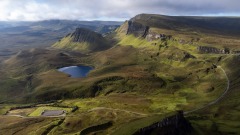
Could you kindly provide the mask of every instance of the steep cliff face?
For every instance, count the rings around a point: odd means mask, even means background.
[[[226,48],[222,49],[220,49],[213,47],[204,46],[200,46],[197,48],[200,53],[207,53],[222,54],[229,54],[230,52],[230,50]]]
[[[133,35],[138,38],[142,38],[148,40],[146,41],[163,40],[167,40],[172,39],[172,35],[166,34],[164,32],[156,31],[154,26],[151,22],[153,21],[149,20],[151,21],[147,20],[150,18],[145,18],[145,16],[141,14],[132,18],[128,21],[127,21],[122,25],[121,26],[117,31],[117,32],[122,34],[125,35]],[[141,21],[144,20],[146,21]]]
[[[132,34],[136,36],[137,37],[141,37],[145,38],[148,33],[149,29],[149,27],[133,21],[128,21],[128,24],[127,35]]]
[[[153,124],[147,127],[141,129],[134,133],[134,135],[186,135],[191,134],[191,133],[193,129],[190,123],[184,118],[182,110],[181,112],[180,110],[177,114],[166,118],[159,122]]]
[[[122,34],[125,35],[135,35],[133,36],[138,37],[145,38],[148,34],[149,30],[149,26],[146,26],[140,23],[130,20],[128,21],[126,21],[117,31],[117,32]]]
[[[58,41],[58,42],[53,45],[53,47],[57,48],[74,50],[78,50],[84,52],[91,52],[105,49],[109,47],[110,46],[105,38],[100,34],[84,28],[77,28],[74,32],[67,35],[62,39]]]

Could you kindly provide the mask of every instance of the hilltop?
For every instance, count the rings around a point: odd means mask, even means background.
[[[228,35],[235,36],[239,36],[240,32],[237,30],[240,28],[239,24],[240,22],[240,18],[228,17],[213,17],[183,16],[167,16],[163,15],[145,14],[139,14],[129,20],[129,21],[136,22],[140,23],[147,26],[164,29],[177,31],[182,32],[196,32],[203,33]]]
[[[169,16],[146,14],[139,14],[123,24],[117,31],[120,40],[130,40],[130,38],[122,38],[122,34],[130,35],[132,34],[138,37],[146,38],[148,41],[157,40],[163,37],[160,36],[168,36],[173,37],[177,40],[184,44],[194,44],[198,46],[202,46],[213,47],[218,49],[222,49],[229,48],[233,51],[237,52],[239,50],[238,45],[240,42],[238,38],[240,34],[238,30],[240,26],[240,18],[220,17],[196,17],[174,16]]]
[[[76,50],[84,52],[89,52],[103,50],[109,48],[110,46],[107,40],[103,38],[103,36],[102,35],[92,31],[88,29],[82,28],[77,28],[74,32],[69,34],[62,39],[61,39],[53,45],[53,47],[58,48],[67,49]]]
[[[0,114],[8,114],[0,117],[5,122],[0,125],[0,134],[12,129],[10,133],[24,134],[28,133],[35,134],[111,134],[115,135],[128,134],[140,134],[146,132],[154,133],[160,131],[164,131],[169,134],[181,131],[181,133],[204,134],[239,134],[239,85],[240,69],[235,65],[240,65],[239,56],[239,18],[205,17],[181,17],[146,14],[140,14],[128,20],[115,30],[102,35],[85,28],[76,28],[52,46],[56,48],[44,49],[33,49],[21,51],[1,63],[0,68],[1,78],[0,98],[4,105],[0,109]],[[72,78],[58,70],[61,66],[88,65],[95,68],[84,78]],[[68,112],[58,117],[43,117],[42,113],[50,110],[64,111]],[[12,126],[13,120],[15,126]],[[161,126],[156,128],[157,124]]]

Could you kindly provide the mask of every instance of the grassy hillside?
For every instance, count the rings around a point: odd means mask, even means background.
[[[240,42],[239,38],[238,38],[240,34],[238,30],[240,23],[240,18],[222,17],[195,17],[169,16],[157,15],[145,14],[141,14],[134,17],[128,21],[123,24],[117,31],[117,33],[122,33],[126,34],[128,29],[128,25],[129,21],[141,24],[141,25],[149,27],[148,34],[154,35],[157,34],[161,34],[170,35],[183,44],[187,44],[202,45],[217,47],[224,48],[230,48],[235,51],[237,51],[240,49],[238,47]],[[135,30],[140,28],[135,27]],[[120,38],[121,40],[121,35]]]
[[[77,28],[74,33],[69,34],[62,39],[55,43],[52,47],[57,48],[72,50],[77,50],[83,52],[91,52],[96,51],[103,50],[110,47],[109,43],[99,34],[95,32],[91,31],[87,29],[79,28]]]
[[[22,98],[28,94],[33,92],[35,87],[42,83],[41,82],[36,76],[37,74],[42,73],[47,71],[56,70],[57,68],[66,66],[71,65],[76,65],[80,64],[80,60],[79,62],[77,58],[80,57],[85,57],[85,55],[79,53],[71,52],[70,53],[66,51],[64,52],[60,50],[37,49],[31,49],[29,50],[25,50],[21,51],[17,54],[6,60],[0,65],[1,79],[1,85],[2,83],[0,90],[2,96],[1,97],[1,101],[4,100],[17,100]]]
[[[103,38],[96,33],[83,29],[77,30],[56,43],[54,47],[64,48],[61,50],[37,49],[22,51],[0,64],[1,82],[0,97],[3,102],[0,107],[0,113],[8,116],[0,116],[0,118],[5,124],[0,125],[0,133],[6,133],[8,129],[17,134],[82,134],[86,133],[93,134],[131,134],[142,128],[161,120],[178,110],[182,110],[187,113],[185,115],[194,128],[193,134],[239,134],[239,99],[239,76],[240,72],[237,66],[239,62],[239,55],[235,53],[239,48],[238,31],[233,29],[238,27],[238,18],[177,17],[141,14],[126,22],[114,32]],[[95,68],[84,78],[72,78],[65,74],[57,71],[57,68],[71,65],[89,65]],[[64,116],[54,118],[38,117],[45,110],[55,110],[53,109],[68,111]],[[218,101],[228,87],[228,79],[230,79],[230,88],[225,96]],[[205,46],[208,50],[200,50],[199,46]],[[30,107],[22,108],[27,102]],[[21,119],[12,115],[21,115]],[[104,43],[111,43],[112,48]],[[85,56],[77,51],[87,53]],[[53,100],[53,103],[45,103]]]
[[[185,68],[181,73],[190,72],[191,76],[193,75],[191,69],[203,68],[203,65],[209,62],[213,64],[222,66],[230,80],[230,90],[220,101],[213,105],[208,106],[208,107],[194,112],[187,115],[189,120],[191,121],[195,129],[194,134],[239,134],[238,125],[239,118],[237,114],[239,113],[238,106],[238,98],[239,96],[237,90],[240,86],[238,85],[239,71],[236,65],[239,61],[239,55],[234,53],[229,55],[223,54],[201,54],[198,49],[199,46],[205,46],[219,48],[229,48],[233,52],[239,49],[239,39],[238,41],[239,33],[235,28],[239,27],[239,18],[224,18],[202,17],[173,17],[157,15],[152,15],[140,14],[130,20],[135,21],[143,25],[139,29],[136,25],[135,29],[140,30],[145,26],[149,26],[147,37],[140,37],[133,34],[129,34],[129,28],[134,26],[129,25],[126,21],[116,32],[116,37],[113,39],[119,42],[117,43],[122,46],[132,46],[136,48],[143,49],[145,53],[148,50],[155,49],[156,52],[151,55],[152,58],[160,57],[160,63],[169,64],[177,69],[172,70],[173,74],[175,75],[179,74],[178,69]],[[206,81],[201,81],[194,84],[198,87],[193,88],[195,95],[199,88],[212,91],[206,87],[213,86],[210,80],[216,82],[215,78],[211,77]],[[159,34],[170,35],[171,37],[166,40],[165,38],[160,38],[156,39],[153,37],[149,38],[148,35],[156,35]],[[219,83],[220,89],[225,90],[226,88],[226,76],[225,80]],[[193,97],[192,105],[196,105],[200,103],[198,102],[197,95]],[[190,60],[184,60],[184,55],[189,54],[188,57],[193,56]],[[167,69],[163,69],[164,73],[162,74],[165,76],[169,74]],[[189,83],[195,79],[192,78],[186,81]],[[201,102],[208,96],[206,96],[201,97]],[[202,76],[208,78],[206,74]],[[181,86],[185,81],[181,81]],[[178,83],[174,82],[174,87]],[[168,87],[168,91],[173,88]],[[158,67],[163,68],[163,66],[155,66]],[[216,75],[216,71],[212,74]],[[201,70],[196,71],[201,73]],[[148,54],[152,54],[149,51]],[[201,78],[199,74],[197,76]],[[190,84],[186,85],[190,87]],[[182,92],[185,90],[179,90]]]

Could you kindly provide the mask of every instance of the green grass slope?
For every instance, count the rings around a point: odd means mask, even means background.
[[[21,119],[15,118],[15,123],[12,127],[13,120],[12,116],[0,116],[0,120],[4,121],[6,124],[0,124],[1,132],[5,132],[10,129],[20,134],[28,132],[32,134],[40,134],[44,133],[53,134],[79,134],[87,131],[93,134],[129,134],[142,127],[150,125],[158,120],[177,110],[190,111],[207,106],[201,109],[186,115],[193,125],[195,134],[239,134],[239,85],[239,69],[237,65],[239,64],[239,56],[233,53],[229,54],[217,53],[201,53],[198,49],[199,46],[204,46],[220,48],[228,47],[231,51],[238,48],[238,42],[237,35],[229,38],[232,33],[223,34],[216,26],[209,31],[207,26],[214,22],[220,18],[180,17],[172,17],[156,15],[147,15],[143,14],[135,17],[130,20],[138,23],[132,23],[126,22],[114,32],[105,37],[115,46],[105,50],[98,49],[99,44],[94,44],[95,42],[102,43],[96,39],[97,34],[90,34],[81,30],[67,36],[53,46],[61,48],[75,50],[79,50],[83,52],[93,52],[85,55],[75,52],[63,50],[29,50],[18,54],[1,64],[0,73],[2,72],[5,76],[0,76],[1,80],[4,80],[3,87],[0,92],[7,93],[16,88],[19,81],[23,81],[23,78],[30,77],[30,81],[26,81],[25,86],[31,86],[27,94],[23,93],[23,97],[18,97],[11,101],[13,103],[19,103],[23,102],[34,103],[55,100],[59,100],[51,104],[40,104],[29,110],[20,109],[10,112],[23,112],[37,116],[42,110],[47,109],[63,108],[68,109],[74,107],[79,108],[73,112],[68,111],[68,114],[63,119],[57,118],[45,118],[28,116]],[[95,68],[84,78],[72,78],[56,70],[58,67],[72,65],[82,65],[92,65]],[[230,90],[220,101],[215,104],[209,106],[209,104],[215,101],[223,94],[227,87],[228,82],[225,74],[219,66],[223,68],[230,80]],[[6,101],[2,108],[0,105],[0,112],[3,114],[13,105]],[[223,29],[231,29],[228,24],[233,23],[236,19],[230,19]],[[207,22],[201,27],[204,19]],[[219,26],[225,24],[219,22]],[[166,35],[162,37],[155,37],[161,35]],[[229,45],[230,41],[234,42]],[[23,90],[27,90],[23,86]],[[37,126],[39,129],[35,130]]]
[[[123,35],[132,35],[126,33],[131,33],[131,30],[135,31],[136,35],[136,31],[144,33],[144,27],[148,27],[148,29],[145,36],[148,41],[152,41],[157,34],[164,34],[170,36],[172,36],[182,44],[194,44],[197,46],[208,46],[220,48],[229,48],[233,51],[239,51],[239,45],[240,41],[238,37],[239,37],[240,33],[239,33],[238,29],[240,25],[240,19],[231,17],[194,17],[172,16],[168,16],[148,14],[140,14],[127,21],[116,30],[119,40],[123,40]],[[133,22],[130,26],[129,22]]]
[[[54,44],[52,47],[57,48],[72,50],[77,50],[85,53],[97,51],[103,50],[109,48],[110,46],[106,39],[105,39],[99,34],[90,30],[82,28],[77,28],[74,33],[69,34]]]

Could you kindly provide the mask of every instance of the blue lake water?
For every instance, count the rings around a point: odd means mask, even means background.
[[[85,66],[68,66],[70,67],[65,67],[58,69],[58,71],[63,72],[69,75],[73,78],[81,78],[86,77],[88,73],[92,70],[93,70],[93,67]]]

